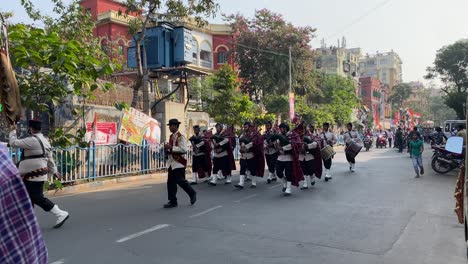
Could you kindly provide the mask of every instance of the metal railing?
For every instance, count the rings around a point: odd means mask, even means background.
[[[96,145],[92,142],[88,147],[73,146],[68,148],[53,148],[53,155],[58,171],[62,176],[62,182],[67,183],[85,180],[94,180],[98,178],[139,174],[146,174],[164,170],[166,169],[166,162],[164,150],[161,146],[148,145],[144,144],[140,145],[126,145],[122,144],[112,145]],[[21,155],[21,149],[10,148],[10,155],[15,163],[19,162]],[[192,163],[192,151],[190,147],[186,155],[189,167]],[[238,146],[235,147],[234,154],[235,159],[238,160],[239,156]]]

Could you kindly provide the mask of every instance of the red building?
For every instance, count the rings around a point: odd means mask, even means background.
[[[381,109],[381,101],[382,95],[381,88],[381,84],[379,80],[375,78],[371,77],[362,77],[359,79],[362,102],[367,108],[371,109],[374,119],[374,123],[377,127],[380,123],[380,119],[381,113],[384,109]]]

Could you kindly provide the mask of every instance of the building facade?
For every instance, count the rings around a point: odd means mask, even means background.
[[[381,88],[382,88],[380,81],[378,79],[371,77],[359,77],[360,91],[360,96],[362,99],[362,103],[365,107],[369,109],[371,115],[372,115],[374,122],[374,127],[379,127],[380,125],[381,116],[383,115],[384,110],[381,103],[383,98],[382,92]]]
[[[382,53],[377,52],[377,54],[373,55],[368,54],[360,59],[359,68],[359,73],[361,77],[372,77],[378,79],[381,83],[389,85],[390,89],[391,89],[396,85],[402,82],[402,61],[397,53],[393,51],[390,52]]]
[[[357,77],[359,72],[358,71],[359,62],[361,54],[361,48],[347,49],[343,47],[338,47],[332,46],[330,47],[323,47],[315,50],[314,63],[314,68],[317,70],[326,74],[333,74],[338,75],[344,77]]]

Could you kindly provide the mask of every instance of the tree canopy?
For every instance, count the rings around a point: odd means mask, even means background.
[[[466,119],[465,106],[468,93],[468,40],[460,40],[450,45],[444,47],[438,50],[433,66],[427,68],[427,74],[425,77],[428,79],[440,79],[444,85],[441,89],[445,92],[446,96],[444,98],[446,104],[456,112],[459,119]]]
[[[412,88],[410,84],[406,83],[401,83],[394,86],[388,98],[388,100],[393,107],[397,109],[403,108],[403,103],[409,98],[412,93]]]
[[[292,58],[292,87],[294,92],[301,96],[314,89],[314,85],[312,75],[312,51],[309,44],[316,29],[309,27],[297,27],[290,23],[285,21],[281,15],[265,9],[256,11],[252,19],[247,18],[239,14],[228,17],[234,32],[234,38],[233,43],[236,63],[239,65],[239,76],[243,81],[241,84],[241,89],[248,94],[254,101],[259,102],[263,96],[271,94],[287,94],[289,85],[289,62],[288,53],[291,46]]]

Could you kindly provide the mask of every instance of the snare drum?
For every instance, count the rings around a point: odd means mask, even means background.
[[[361,144],[356,142],[357,141],[352,140],[347,147],[346,146],[345,152],[348,156],[352,158],[356,157],[361,150],[362,149],[362,145]]]
[[[333,148],[332,146],[328,145],[321,149],[322,160],[323,159],[324,161],[332,158],[336,153]]]

